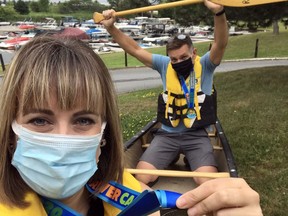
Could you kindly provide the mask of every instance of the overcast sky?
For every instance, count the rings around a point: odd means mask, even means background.
[[[99,0],[97,1],[101,4],[110,4],[106,1],[108,0]]]

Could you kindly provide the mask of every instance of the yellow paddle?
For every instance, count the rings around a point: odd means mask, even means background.
[[[154,10],[158,10],[168,8],[187,5],[192,4],[200,3],[204,1],[202,0],[181,0],[181,1],[166,3],[155,5],[149,6],[133,9],[121,11],[116,12],[116,16],[123,16],[131,14],[140,13]],[[271,3],[282,2],[288,1],[288,0],[209,0],[212,2],[226,6],[231,7],[243,7],[252,6]],[[97,12],[94,12],[93,17],[95,23],[97,23],[101,22],[104,18],[102,14]]]
[[[157,176],[176,177],[191,177],[189,178],[196,177],[215,178],[225,178],[230,177],[230,174],[227,172],[214,172],[216,173],[210,172],[201,172],[183,171],[165,170],[159,170],[141,169],[127,169],[129,168],[126,169],[129,173],[134,174],[155,175]]]

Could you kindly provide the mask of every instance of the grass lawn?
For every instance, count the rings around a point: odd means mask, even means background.
[[[256,42],[258,38],[258,58],[275,57],[288,57],[288,30],[283,29],[279,35],[275,35],[270,32],[261,32],[252,34],[237,36],[230,36],[223,60],[244,59],[250,58],[254,58]],[[125,56],[124,52],[115,52],[117,53],[100,54],[101,59],[103,60],[109,69],[117,68],[121,68],[125,67]],[[194,47],[197,48],[197,52],[201,57],[208,49],[211,42],[204,42],[200,43],[194,43]],[[127,63],[128,67],[136,67],[143,66],[143,64],[133,57],[127,54]],[[165,47],[160,47],[158,48],[151,48],[147,49],[149,52],[154,53],[166,55]]]
[[[224,73],[216,73],[214,80],[218,94],[218,116],[221,122],[234,154],[240,176],[245,178],[254,189],[260,193],[262,206],[264,215],[275,216],[282,216],[287,215],[288,199],[288,183],[287,179],[288,173],[288,158],[285,149],[287,148],[288,114],[288,99],[287,95],[288,89],[288,67],[276,67],[260,68]],[[156,115],[156,103],[158,94],[161,90],[161,88],[152,89],[119,95],[121,119],[125,140],[129,138]]]

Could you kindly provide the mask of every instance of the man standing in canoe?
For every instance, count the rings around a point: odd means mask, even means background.
[[[172,37],[167,43],[166,48],[168,56],[153,54],[142,48],[131,38],[126,35],[114,26],[116,19],[115,10],[107,10],[102,13],[105,19],[101,22],[116,42],[128,53],[136,58],[148,67],[158,71],[161,77],[163,86],[163,92],[159,95],[158,102],[158,110],[157,119],[162,123],[162,127],[157,131],[151,144],[140,159],[137,168],[142,169],[165,169],[180,153],[184,154],[190,166],[191,170],[201,172],[217,172],[217,165],[214,158],[212,146],[205,128],[216,121],[216,93],[213,89],[213,74],[215,69],[221,62],[228,40],[228,27],[224,7],[206,0],[204,0],[204,4],[214,15],[214,41],[210,50],[203,57],[198,56],[189,35],[182,34],[178,34]],[[136,178],[146,184],[148,184],[157,180],[157,176],[143,175],[136,175]],[[206,178],[195,178],[196,183],[200,184],[209,179]]]

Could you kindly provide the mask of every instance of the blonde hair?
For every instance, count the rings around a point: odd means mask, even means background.
[[[54,37],[40,36],[33,39],[24,46],[16,53],[10,66],[4,77],[1,87],[0,94],[0,146],[1,150],[0,157],[0,193],[1,201],[11,205],[22,207],[28,206],[24,201],[25,195],[30,189],[24,182],[15,168],[11,165],[16,139],[11,127],[11,123],[16,118],[17,113],[31,107],[47,105],[51,92],[56,95],[59,107],[64,110],[69,110],[80,104],[85,109],[99,113],[103,119],[107,121],[107,125],[104,134],[107,145],[101,148],[101,154],[98,164],[98,170],[92,179],[102,180],[98,190],[103,187],[108,181],[113,180],[121,182],[123,169],[123,149],[121,132],[117,101],[117,97],[111,77],[106,67],[101,59],[90,47],[80,40],[66,38],[58,39]]]

